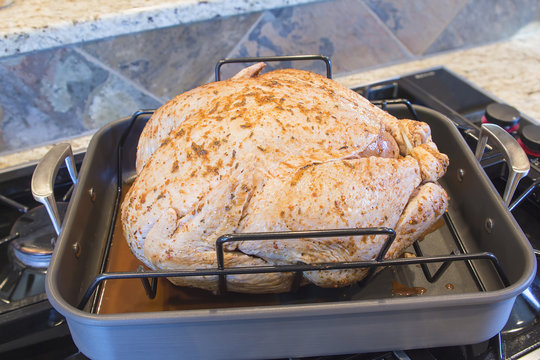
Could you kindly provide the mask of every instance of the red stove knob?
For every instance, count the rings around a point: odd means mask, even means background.
[[[519,132],[519,136],[518,141],[526,153],[531,156],[536,157],[540,157],[540,125],[530,124],[521,128]]]
[[[496,103],[492,103],[486,107],[485,113],[482,119],[482,123],[492,123],[500,126],[506,130],[506,131],[511,132],[518,130],[519,127],[520,115],[519,111],[513,107],[505,104]]]

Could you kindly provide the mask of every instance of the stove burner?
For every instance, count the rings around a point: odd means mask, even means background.
[[[32,209],[17,219],[12,228],[11,234],[20,234],[17,238],[10,242],[10,246],[16,258],[24,265],[35,268],[47,268],[50,262],[54,248],[54,244],[57,236],[46,209],[44,206],[39,206]],[[67,203],[59,203],[57,204],[61,217],[65,214],[67,207]]]

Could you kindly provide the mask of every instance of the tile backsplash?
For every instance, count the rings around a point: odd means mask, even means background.
[[[536,0],[378,0],[336,0],[229,17],[219,17],[209,21],[164,28],[0,59],[0,155],[93,132],[109,122],[130,115],[137,109],[156,108],[179,93],[213,80],[215,63],[221,58],[234,57],[320,53],[332,58],[334,77],[411,60],[446,51],[455,50],[507,39],[528,24],[540,21],[540,3]]]

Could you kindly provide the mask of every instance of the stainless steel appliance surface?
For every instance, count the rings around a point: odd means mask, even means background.
[[[443,113],[455,122],[462,136],[473,149],[477,146],[475,140],[486,106],[496,101],[462,79],[444,69],[432,69],[423,72],[356,89],[371,100],[404,98],[415,104],[425,105]],[[450,342],[452,346],[393,351],[347,355],[336,349],[331,352],[335,355],[305,352],[319,359],[497,359],[500,351],[499,338],[501,339],[505,358],[518,358],[522,356],[533,356],[540,339],[537,317],[539,311],[534,308],[534,297],[538,295],[537,278],[527,290],[531,297],[518,296],[514,305],[507,325],[497,337],[474,345],[468,345],[469,341],[463,341],[463,346]],[[3,294],[11,292],[11,298],[6,301],[4,294],[0,321],[1,329],[13,329],[13,323],[26,318],[28,323],[39,324],[48,329],[48,334],[41,330],[33,331],[37,336],[31,336],[31,327],[23,327],[18,334],[11,330],[12,336],[2,340],[0,351],[7,357],[20,357],[42,348],[42,357],[59,358],[86,358],[71,342],[63,318],[51,308],[43,293],[43,279],[34,275],[25,277],[33,279],[29,285],[23,281],[18,287],[22,289],[36,289],[26,294],[10,289],[14,286],[2,288]],[[512,213],[523,231],[535,248],[538,240],[538,220],[540,216],[538,201],[538,159],[531,156],[531,170],[528,176],[521,181],[511,204]],[[0,182],[2,193],[29,208],[38,207],[28,193],[30,169],[3,174],[7,182]],[[495,186],[502,194],[506,181],[505,163],[494,149],[487,152],[482,163]],[[1,252],[6,260],[12,251],[13,222],[25,212],[7,204],[2,207],[11,215],[4,215],[11,220],[4,227]],[[376,288],[375,284],[384,284],[374,292],[386,292],[391,294],[390,279],[396,276],[405,281],[410,274],[405,270],[395,270],[380,274],[368,284],[367,289]],[[455,287],[458,283],[453,269],[460,266],[454,262],[434,284],[425,281],[428,291],[449,291],[440,287],[449,284]],[[307,304],[318,296],[322,296],[333,304],[342,302],[341,294],[322,294],[317,295],[302,293]],[[57,183],[61,189],[54,192],[61,196],[70,185],[65,171],[61,170],[61,179]],[[14,265],[2,268],[3,284],[13,284],[12,276],[6,276],[7,268],[18,268]],[[100,192],[96,192],[95,201],[88,197],[90,206],[98,206]],[[409,298],[395,299],[399,302],[411,304],[421,298],[422,294],[409,303]],[[35,315],[40,311],[29,311],[37,303],[41,308],[41,318]],[[356,289],[357,293],[346,295],[359,298],[367,293]],[[7,190],[13,184],[23,185],[21,190]],[[90,313],[73,310],[85,320]],[[80,299],[77,295],[70,300],[75,306]],[[296,358],[298,354],[284,354],[284,358]],[[114,185],[104,191],[114,194]],[[465,265],[463,271],[470,276],[470,269]],[[522,116],[521,121],[525,123],[533,121]],[[8,260],[2,264],[12,264],[19,260]],[[422,250],[427,253],[432,250],[422,245]],[[99,255],[89,261],[100,262]],[[106,213],[99,215],[109,219],[111,214]],[[138,325],[131,323],[132,330],[136,331]],[[70,280],[70,274],[65,274],[64,279]],[[514,135],[518,135],[520,129],[514,129]],[[28,300],[20,302],[19,295]],[[487,279],[488,288],[493,280]],[[47,271],[40,267],[41,274]],[[480,269],[480,278],[485,276]],[[494,274],[488,271],[488,278]],[[292,301],[284,298],[282,302]],[[81,253],[87,249],[81,247]],[[459,222],[456,230],[460,231]]]

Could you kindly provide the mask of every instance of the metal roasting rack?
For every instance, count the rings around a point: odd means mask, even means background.
[[[122,169],[125,142],[137,122],[153,114],[154,110],[140,110],[133,114],[117,146],[117,194],[100,272],[95,277],[84,294],[78,306],[81,310],[86,307],[93,294],[97,293],[104,281],[139,278],[147,295],[151,299],[155,297],[157,289],[157,279],[167,277],[208,276],[218,276],[219,294],[227,293],[226,276],[237,274],[256,274],[280,272],[290,272],[296,274],[291,291],[297,290],[303,271],[319,271],[368,268],[367,276],[359,282],[360,287],[369,282],[376,272],[377,268],[398,265],[420,265],[426,280],[431,283],[436,282],[454,261],[465,261],[479,290],[486,291],[486,289],[472,264],[472,260],[488,260],[492,265],[506,288],[510,283],[496,256],[489,252],[467,253],[460,237],[449,215],[445,213],[443,218],[455,242],[457,248],[448,255],[424,256],[418,241],[412,244],[417,257],[390,259],[384,258],[396,236],[395,230],[385,227],[313,230],[281,232],[225,234],[216,240],[216,268],[195,269],[172,271],[149,271],[140,265],[136,271],[104,272],[119,208],[123,184]],[[283,265],[225,268],[223,244],[238,241],[258,241],[349,236],[366,236],[368,235],[384,235],[388,236],[375,259],[366,261],[321,263],[309,264],[303,263]],[[221,67],[225,64],[277,61],[322,60],[326,65],[327,77],[331,79],[331,66],[329,58],[319,55],[309,55],[305,56],[286,56],[259,58],[223,59],[216,64],[216,81],[221,79]],[[374,104],[386,110],[388,105],[401,104],[407,108],[412,118],[418,120],[417,112],[408,100],[391,100],[373,101]],[[439,268],[432,273],[427,266],[432,263],[440,263]],[[95,308],[96,296],[91,309]]]
[[[417,257],[390,259],[384,258],[396,235],[394,230],[386,227],[314,230],[283,232],[226,234],[216,239],[216,268],[170,271],[149,271],[140,266],[136,271],[106,272],[105,270],[121,198],[123,181],[122,170],[125,143],[136,123],[152,115],[154,110],[142,110],[134,113],[117,146],[117,193],[102,262],[98,273],[88,287],[78,305],[78,309],[84,309],[93,295],[98,293],[103,283],[108,280],[132,279],[136,278],[140,279],[147,295],[151,299],[155,297],[157,289],[157,279],[167,277],[206,276],[218,276],[219,294],[227,293],[226,276],[237,274],[255,274],[279,272],[290,272],[296,274],[291,291],[295,291],[299,286],[303,271],[322,271],[344,269],[368,269],[367,276],[358,284],[362,286],[372,279],[378,268],[399,265],[419,265],[427,281],[431,283],[436,282],[454,261],[464,261],[480,291],[487,291],[473,265],[472,260],[485,260],[491,263],[505,288],[510,284],[496,256],[489,252],[467,253],[460,237],[449,215],[445,213],[443,218],[457,248],[448,255],[424,256],[418,241],[412,245]],[[303,263],[284,265],[225,268],[223,244],[238,241],[258,241],[349,236],[365,236],[367,235],[386,235],[387,237],[375,259],[367,261],[307,264]],[[219,61],[216,67],[216,80],[219,81],[221,77],[220,72],[222,65],[230,63],[240,63],[276,61],[321,60],[326,63],[327,77],[331,79],[331,67],[329,58],[318,55],[303,56],[258,58],[226,59]],[[409,100],[391,100],[373,101],[374,104],[386,110],[387,105],[399,104],[407,108],[412,118],[418,120],[416,112]],[[505,357],[499,333],[494,339],[501,360]],[[441,264],[433,274],[427,266],[435,262]],[[95,295],[91,310],[95,309],[97,298]]]

